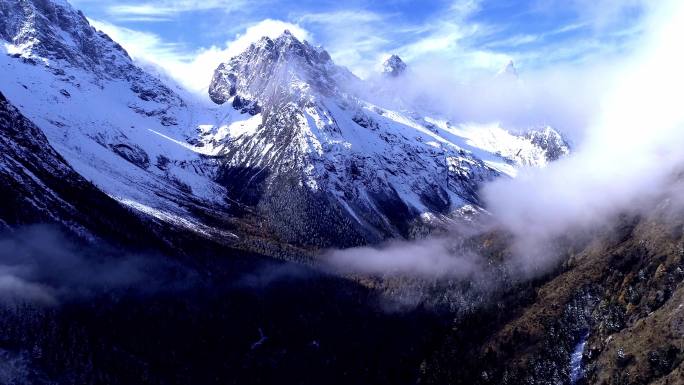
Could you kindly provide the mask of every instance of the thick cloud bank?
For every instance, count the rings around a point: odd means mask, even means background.
[[[488,207],[498,221],[525,242],[543,242],[571,231],[597,225],[622,212],[649,210],[656,199],[668,191],[677,172],[681,171],[684,160],[684,113],[681,94],[684,87],[684,56],[681,52],[680,36],[684,36],[684,4],[675,0],[659,5],[648,20],[648,33],[640,44],[641,49],[614,70],[616,74],[606,96],[600,103],[600,109],[590,122],[585,140],[572,156],[541,170],[527,170],[514,180],[500,180],[488,186],[484,191]]]
[[[496,226],[513,234],[520,269],[536,271],[553,261],[553,253],[549,251],[555,239],[609,223],[615,216],[625,212],[646,212],[667,193],[675,197],[682,194],[672,184],[684,164],[684,110],[682,94],[684,87],[684,56],[681,52],[681,38],[684,34],[684,3],[675,0],[645,4],[644,35],[633,46],[631,54],[600,65],[586,64],[530,75],[529,80],[507,80],[508,85],[492,81],[475,83],[460,90],[452,83],[444,82],[440,85],[438,71],[420,71],[414,75],[415,83],[403,84],[407,97],[430,99],[432,108],[464,120],[495,120],[523,125],[542,119],[561,130],[571,130],[578,139],[574,154],[543,169],[526,169],[515,179],[501,179],[484,187],[483,196]],[[335,266],[351,272],[386,274],[408,274],[461,277],[470,274],[478,263],[472,256],[460,256],[443,247],[442,240],[428,240],[415,243],[406,242],[378,248],[365,248],[331,252],[329,259]]]

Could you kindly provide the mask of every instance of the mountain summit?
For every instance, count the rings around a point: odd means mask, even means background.
[[[407,65],[403,61],[398,55],[393,55],[387,59],[383,64],[383,74],[390,77],[397,77],[401,75],[406,71]]]
[[[223,104],[230,98],[237,95],[239,100],[243,102],[249,101],[259,104],[272,104],[285,97],[298,98],[310,91],[328,95],[334,94],[339,83],[334,79],[341,76],[354,77],[349,71],[334,65],[329,54],[323,48],[311,46],[307,41],[301,42],[287,30],[282,35],[275,39],[264,37],[249,46],[246,51],[220,66],[215,72],[209,91],[210,97],[218,104]]]
[[[464,209],[477,210],[480,204],[478,193],[479,185],[509,171],[511,160],[502,158],[494,144],[489,151],[473,146],[466,136],[475,132],[463,130],[444,119],[431,118],[414,112],[399,112],[372,103],[348,89],[347,84],[361,81],[345,69],[336,65],[325,50],[300,41],[287,32],[275,39],[263,38],[216,69],[209,93],[216,104],[228,104],[245,116],[234,119],[250,119],[250,124],[225,135],[203,139],[224,144],[220,157],[219,179],[229,192],[231,199],[249,201],[268,222],[275,232],[292,242],[324,246],[336,243],[346,245],[361,244],[398,236],[407,237],[427,224],[442,220]],[[508,134],[521,148],[512,149],[513,154],[546,161],[542,150],[525,139]],[[394,56],[389,62],[390,74],[397,75],[407,68],[400,58]]]

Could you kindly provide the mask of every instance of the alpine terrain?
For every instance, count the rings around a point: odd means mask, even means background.
[[[523,128],[498,123],[465,121],[402,94],[403,83],[415,80],[411,62],[391,54],[374,76],[363,79],[333,61],[332,54],[284,29],[278,36],[259,38],[215,68],[207,94],[197,96],[162,75],[148,71],[66,0],[0,0],[0,375],[1,384],[321,384],[683,384],[680,304],[683,261],[679,206],[659,194],[658,207],[647,214],[627,212],[610,219],[611,224],[553,240],[554,261],[549,268],[523,277],[515,263],[519,249],[513,234],[497,224],[483,193],[486,185],[564,161],[574,150],[561,132],[540,121]],[[337,269],[328,260],[341,249],[359,251],[369,270]],[[524,75],[512,61],[489,80],[525,89]],[[420,265],[433,274],[412,274],[404,271],[424,247],[431,253]],[[469,261],[456,268],[439,258],[456,253]]]
[[[410,237],[417,226],[479,208],[478,185],[500,175],[513,175],[515,164],[540,165],[569,151],[562,138],[550,128],[534,133],[538,138],[512,135],[498,127],[472,128],[415,112],[387,110],[354,96],[349,90],[362,82],[347,70],[335,65],[324,50],[299,41],[286,31],[275,41],[265,37],[217,69],[208,93],[218,108],[184,97],[135,65],[122,47],[90,26],[85,17],[65,2],[7,2],[2,3],[4,51],[2,66],[8,80],[1,89],[15,106],[42,129],[52,145],[80,175],[111,197],[142,215],[228,242],[234,237],[235,215],[249,215],[268,234],[286,243],[309,246],[346,246],[378,241],[392,237]],[[401,59],[393,56],[387,65],[399,65]]]

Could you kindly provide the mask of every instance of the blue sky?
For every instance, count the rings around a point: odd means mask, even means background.
[[[422,1],[390,0],[386,1],[366,0],[335,1],[325,0],[282,1],[278,0],[160,0],[152,1],[72,0],[72,4],[83,11],[96,27],[104,30],[126,47],[134,57],[154,62],[175,73],[196,73],[200,67],[208,68],[238,52],[247,41],[261,35],[272,35],[287,27],[298,36],[324,46],[337,63],[348,67],[359,76],[369,76],[386,55],[397,53],[409,63],[437,59],[454,66],[454,72],[478,69],[494,71],[513,59],[519,68],[540,68],[558,63],[579,62],[596,56],[618,54],[639,34],[639,21],[643,11],[644,0],[438,0]],[[207,81],[203,78],[187,81],[197,83]]]

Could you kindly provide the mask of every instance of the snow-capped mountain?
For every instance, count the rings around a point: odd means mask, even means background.
[[[48,223],[57,224],[83,238],[88,239],[103,238],[120,242],[140,244],[145,240],[149,245],[158,243],[148,238],[153,234],[150,230],[126,209],[104,194],[73,170],[67,163],[50,145],[40,129],[27,119],[0,94],[0,189],[0,197],[3,203],[0,207],[0,231],[18,226],[39,223]]]
[[[103,33],[95,30],[84,16],[62,0],[0,1],[0,4],[0,61],[4,75],[1,90],[12,103],[44,132],[50,143],[78,173],[119,202],[145,215],[208,235],[231,236],[196,218],[202,215],[217,218],[225,216],[225,189],[215,183],[210,162],[203,150],[187,143],[193,138],[200,123],[213,123],[214,116],[188,103],[158,79],[136,66],[123,48]]]
[[[477,191],[480,184],[504,174],[515,174],[514,164],[542,165],[547,161],[546,150],[523,136],[515,136],[498,127],[454,125],[448,121],[426,117],[410,111],[396,111],[365,101],[348,91],[345,82],[359,81],[345,69],[335,65],[323,49],[298,40],[287,31],[275,40],[263,38],[216,70],[209,94],[216,103],[229,105],[247,115],[242,124],[232,123],[232,129],[208,135],[204,140],[222,143],[220,179],[235,200],[247,199],[263,213],[271,217],[270,224],[289,241],[326,244],[332,239],[346,243],[375,241],[389,237],[410,236],[414,226],[436,219],[442,219],[460,210],[476,210],[480,204]],[[390,75],[395,76],[406,70],[406,66],[397,55],[386,64]]]
[[[298,40],[287,31],[276,39],[263,38],[216,70],[208,95],[214,103],[199,101],[174,89],[136,65],[121,46],[91,26],[85,16],[63,0],[0,1],[0,66],[4,75],[0,90],[15,107],[42,131],[51,145],[80,176],[140,216],[229,242],[239,242],[246,237],[315,247],[356,245],[399,236],[408,237],[426,224],[434,225],[481,209],[478,194],[480,184],[502,175],[514,176],[518,165],[540,166],[568,152],[561,136],[550,128],[517,136],[496,125],[457,124],[442,117],[367,101],[357,90],[375,87],[334,63],[326,50]],[[396,55],[387,62],[385,81],[400,81],[408,66]]]

